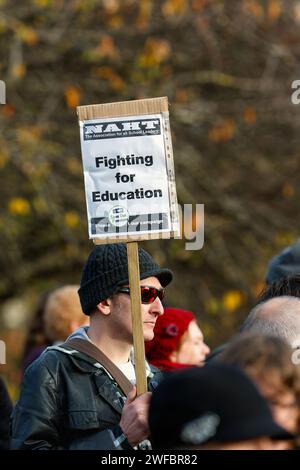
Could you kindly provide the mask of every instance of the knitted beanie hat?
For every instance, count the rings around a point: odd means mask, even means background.
[[[154,329],[154,337],[152,340],[145,343],[145,349],[147,358],[150,363],[156,364],[156,362],[164,359],[168,360],[171,353],[177,350],[180,341],[184,333],[186,332],[191,321],[195,320],[195,316],[191,311],[183,310],[178,308],[166,307],[164,310],[164,314],[158,317]]]
[[[267,402],[247,375],[237,368],[231,365],[216,362],[200,367],[194,367],[168,374],[153,392],[149,412],[149,424],[153,449],[196,449],[209,442],[220,443],[233,443],[250,440],[264,436],[268,436],[273,439],[291,439],[293,436],[277,424],[274,420]]]
[[[83,312],[88,315],[93,311],[100,302],[108,298],[116,292],[117,288],[128,283],[128,272],[127,249],[126,244],[122,243],[118,244],[108,244],[95,246],[89,256],[82,273],[80,288],[78,291]],[[144,279],[152,276],[157,277],[163,287],[167,286],[171,281],[173,277],[173,273],[168,269],[163,269],[157,264],[149,253],[143,249],[139,247],[139,257],[140,279]]]

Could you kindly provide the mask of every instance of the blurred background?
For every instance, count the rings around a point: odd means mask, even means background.
[[[0,339],[7,343],[7,365],[0,365],[0,372],[7,380],[12,398],[17,399],[21,374],[20,360],[29,323],[41,294],[62,284],[78,283],[83,264],[93,244],[88,238],[84,189],[76,105],[166,96],[169,100],[178,198],[180,203],[205,204],[205,247],[198,251],[185,251],[185,240],[150,241],[142,244],[162,265],[170,267],[175,273],[175,280],[168,289],[167,301],[169,305],[190,309],[196,313],[208,344],[213,347],[230,337],[249,310],[263,286],[267,263],[272,256],[299,236],[299,214],[300,107],[291,103],[292,81],[300,78],[300,1],[291,0],[26,0],[0,0],[0,79],[6,82],[6,105],[0,105],[0,177],[1,181],[0,254]],[[198,222],[194,216],[194,230]]]

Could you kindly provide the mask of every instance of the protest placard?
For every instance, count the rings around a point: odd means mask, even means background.
[[[89,237],[94,239],[95,243],[118,241],[140,240],[156,238],[169,238],[179,234],[179,223],[172,148],[167,97],[78,107],[79,122],[87,208]]]

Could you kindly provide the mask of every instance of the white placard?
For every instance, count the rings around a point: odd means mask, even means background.
[[[176,214],[177,210],[174,203],[174,188],[176,193],[173,164],[171,138],[169,129],[168,112],[158,114],[94,119],[79,122],[88,218],[89,238],[121,237],[159,233],[178,232],[178,218]]]

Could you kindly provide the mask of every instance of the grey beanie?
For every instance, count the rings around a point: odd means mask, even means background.
[[[93,311],[100,302],[108,298],[115,293],[118,287],[128,283],[128,270],[127,251],[126,244],[122,243],[118,244],[108,244],[95,246],[89,256],[82,273],[80,287],[78,291],[83,312],[88,315]],[[167,286],[171,281],[173,277],[172,271],[168,269],[163,269],[157,264],[149,253],[143,249],[139,247],[139,257],[140,279],[144,279],[152,276],[157,277],[163,287]]]
[[[266,283],[269,284],[282,278],[291,275],[300,274],[300,239],[298,239],[295,244],[286,248],[277,255],[271,259],[266,276]]]

